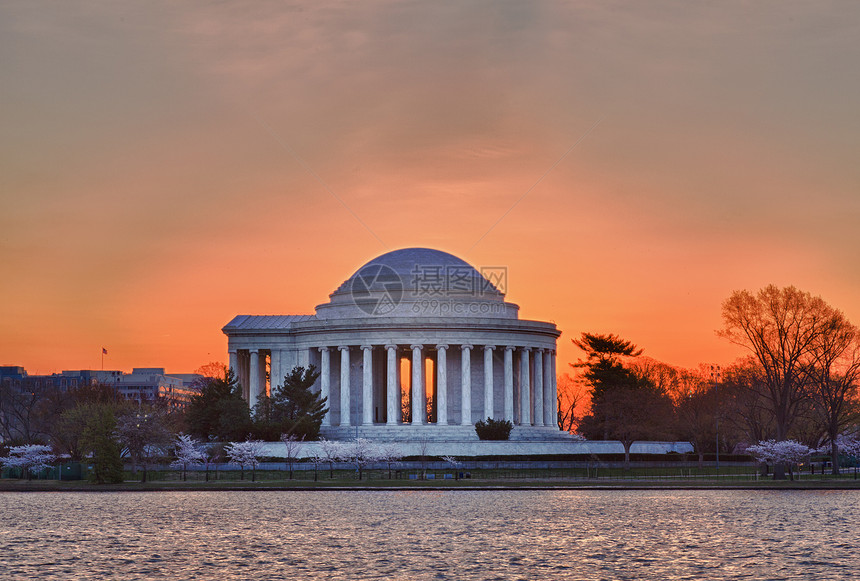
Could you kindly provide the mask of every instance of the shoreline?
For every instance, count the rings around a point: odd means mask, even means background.
[[[174,482],[128,482],[117,484],[93,484],[83,481],[64,482],[58,481],[0,481],[0,493],[9,492],[170,492],[280,491],[435,491],[472,491],[601,490],[618,490],[622,491],[637,490],[760,490],[765,491],[780,490],[807,491],[860,490],[860,480],[807,482],[799,481],[780,481],[740,482],[736,484],[710,481],[693,484],[680,482],[631,481],[622,483],[553,482],[540,480],[530,481],[481,482],[461,483],[457,481],[443,485],[422,481],[407,484],[390,481],[373,481],[362,483],[350,483],[342,481],[287,484],[280,482],[238,482],[234,483]]]

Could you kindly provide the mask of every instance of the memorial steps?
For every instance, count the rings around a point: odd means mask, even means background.
[[[480,442],[473,426],[452,425],[442,426],[428,424],[415,426],[409,425],[335,426],[323,426],[320,432],[322,438],[333,440],[348,440],[363,438],[380,442]],[[525,428],[515,425],[511,433],[510,441],[529,442],[576,442],[576,438],[570,434],[553,427],[543,427],[531,426]]]

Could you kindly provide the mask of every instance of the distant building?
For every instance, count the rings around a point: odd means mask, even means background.
[[[195,382],[203,376],[196,374],[167,374],[164,368],[134,368],[130,374],[115,370],[65,370],[58,374],[44,375],[28,375],[25,369],[19,366],[1,366],[0,371],[0,384],[20,393],[50,390],[66,391],[84,386],[101,384],[114,388],[124,399],[141,403],[163,400],[173,407],[184,407],[193,395],[199,392]]]
[[[11,379],[20,379],[24,376],[26,376],[26,371],[23,367],[17,366],[0,366],[0,383],[8,378]]]
[[[195,374],[181,374],[187,377],[193,376],[192,380],[187,382],[181,377],[166,374],[164,368],[134,368],[130,374],[122,374],[113,384],[119,393],[127,399],[140,402],[149,401],[163,400],[173,407],[184,407],[193,395],[199,392],[194,385],[194,379],[201,377]]]

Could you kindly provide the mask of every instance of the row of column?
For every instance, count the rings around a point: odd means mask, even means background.
[[[243,396],[249,402],[249,406],[253,409],[261,395],[266,394],[266,379],[267,357],[269,351],[261,349],[250,349],[241,351],[233,349],[229,350],[229,366],[234,372],[243,392]],[[278,351],[271,351],[272,365],[272,371],[274,371],[273,359]]]
[[[290,371],[295,365],[307,367],[310,363],[309,353],[307,349],[298,352],[298,357],[283,357],[289,353],[296,353],[274,349],[258,349],[253,348],[244,350],[234,349],[229,349],[229,366],[234,372],[243,392],[243,397],[249,402],[249,406],[253,409],[260,397],[267,393],[270,384],[272,388],[279,384],[283,378],[285,373]],[[267,384],[267,369],[271,380]]]
[[[508,420],[518,425],[557,426],[557,410],[554,351],[537,348],[504,346],[504,401],[502,410],[494,410],[494,390],[493,351],[498,347],[486,344],[483,348],[483,393],[482,418],[490,417]],[[412,352],[411,403],[412,425],[426,425],[425,392],[424,345],[414,344],[410,346]],[[388,344],[384,346],[387,353],[386,378],[387,425],[399,424],[401,388],[398,375],[398,345]],[[437,425],[447,425],[449,388],[447,360],[448,344],[436,344],[436,400]],[[461,425],[471,425],[472,395],[471,354],[474,345],[464,344],[460,346],[460,369]],[[360,424],[373,424],[373,345],[362,345],[363,354],[362,395],[362,412]],[[337,346],[340,353],[340,426],[351,426],[350,346]],[[322,397],[331,398],[331,347],[320,347],[320,389]],[[516,419],[514,415],[514,350],[519,353],[520,416]],[[327,414],[322,425],[331,425],[331,414]],[[533,357],[534,373],[532,383],[531,353]]]

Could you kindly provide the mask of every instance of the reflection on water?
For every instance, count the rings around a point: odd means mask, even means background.
[[[857,538],[860,491],[486,491],[237,492],[65,493],[0,493],[0,578],[19,579],[489,579],[799,579],[850,579],[860,564],[860,543]]]

